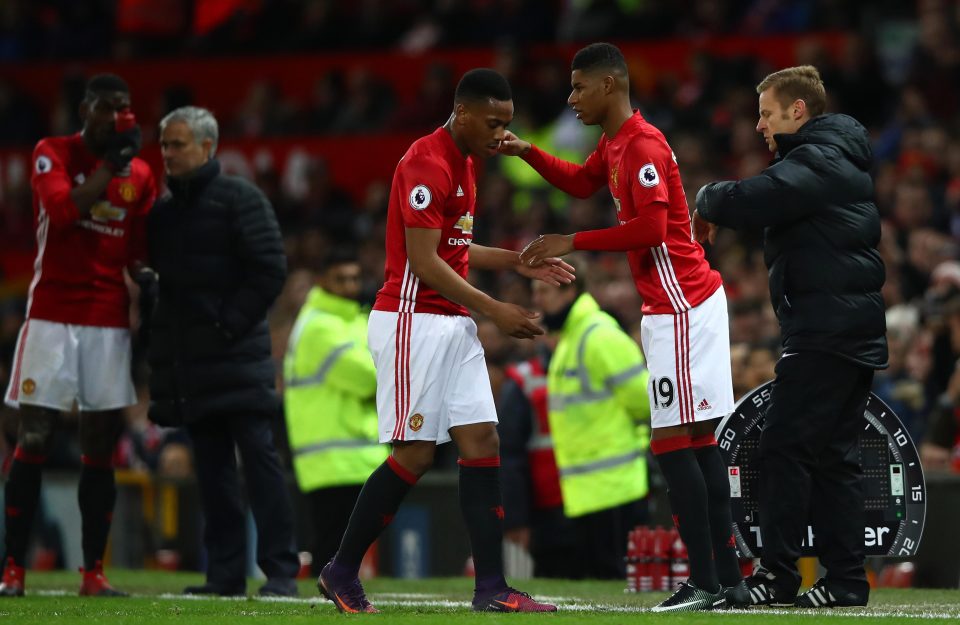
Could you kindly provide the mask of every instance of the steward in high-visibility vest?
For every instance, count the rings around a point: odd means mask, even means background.
[[[609,314],[602,311],[594,298],[584,291],[584,271],[578,267],[575,284],[557,287],[533,284],[534,304],[543,314],[543,322],[558,341],[548,368],[547,381],[549,423],[559,475],[565,515],[575,523],[578,543],[574,556],[579,564],[581,578],[624,579],[627,531],[646,520],[647,470],[645,457],[649,442],[649,403],[647,385],[649,376],[639,347]]]
[[[314,556],[314,567],[322,567],[336,551],[356,499],[365,480],[387,457],[389,448],[378,443],[377,415],[375,401],[376,375],[373,361],[367,346],[367,313],[355,299],[359,292],[359,265],[353,260],[330,263],[309,293],[291,332],[284,362],[284,403],[289,445],[298,486],[312,510],[310,522],[316,534],[314,542],[323,545]]]
[[[566,516],[575,517],[643,498],[648,491],[645,455],[649,444],[649,400],[647,389],[649,374],[638,346],[610,315],[602,311],[592,295],[583,292],[575,301],[560,331],[559,340],[548,370],[549,417]]]

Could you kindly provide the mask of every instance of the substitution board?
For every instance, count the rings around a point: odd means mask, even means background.
[[[860,461],[864,475],[865,513],[864,543],[866,556],[909,557],[916,554],[923,530],[926,507],[926,489],[917,450],[900,419],[883,401],[871,392],[864,413],[864,425],[860,438]],[[716,435],[721,453],[728,467],[735,535],[741,554],[746,557],[758,557],[762,550],[759,526],[759,437],[771,396],[772,380],[747,393],[737,404],[734,411],[718,425]],[[815,555],[815,536],[809,524],[802,548],[802,555]]]

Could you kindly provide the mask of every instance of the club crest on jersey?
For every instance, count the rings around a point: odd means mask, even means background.
[[[124,182],[119,185],[118,192],[122,199],[127,202],[132,202],[136,200],[137,196],[136,186],[129,182]]]
[[[409,197],[409,202],[412,208],[416,210],[423,210],[428,207],[432,200],[432,196],[430,190],[424,185],[418,185],[411,190]]]
[[[101,201],[96,203],[91,207],[90,212],[92,219],[99,222],[104,222],[112,220],[117,221],[122,221],[126,214],[126,209],[114,206],[107,201]]]
[[[612,186],[615,188],[619,187],[618,186],[618,167],[614,167],[611,172],[611,178]]]
[[[35,169],[37,174],[44,174],[49,172],[52,168],[52,163],[49,157],[42,155],[37,158],[35,165]]]
[[[31,378],[27,378],[22,382],[21,389],[24,395],[32,395],[36,389],[36,385],[35,381]]]
[[[641,185],[645,187],[652,187],[656,186],[661,182],[656,168],[651,162],[641,167],[638,175],[638,179]]]
[[[423,416],[419,413],[416,413],[410,417],[409,423],[409,427],[412,431],[417,432],[422,428],[424,420]]]

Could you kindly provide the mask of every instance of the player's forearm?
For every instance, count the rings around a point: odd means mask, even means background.
[[[90,216],[91,209],[95,202],[100,199],[113,177],[113,173],[106,166],[101,165],[81,184],[71,190],[69,196],[79,213],[80,218],[85,218]]]
[[[434,252],[425,254],[420,258],[410,257],[411,269],[416,277],[436,291],[443,297],[462,306],[486,316],[497,301],[471,285],[457,273]]]
[[[606,251],[628,251],[647,248],[656,247],[662,244],[666,235],[666,226],[665,211],[658,211],[663,213],[663,219],[647,219],[639,217],[620,225],[610,228],[578,232],[574,235],[573,244],[575,250]]]
[[[495,271],[513,269],[519,265],[519,253],[509,250],[484,246],[472,243],[469,250],[470,260],[470,266],[477,269],[490,270]]]
[[[554,186],[569,194],[579,198],[587,198],[597,191],[600,185],[591,179],[583,166],[560,159],[532,145],[530,151],[521,157],[546,180]]]

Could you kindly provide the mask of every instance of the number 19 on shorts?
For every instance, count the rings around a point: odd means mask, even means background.
[[[675,398],[674,383],[670,377],[650,378],[651,400],[652,409],[662,409],[669,408],[673,403]]]

